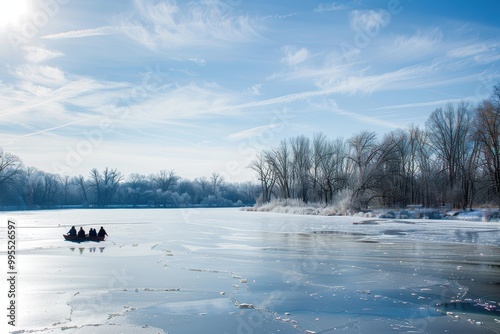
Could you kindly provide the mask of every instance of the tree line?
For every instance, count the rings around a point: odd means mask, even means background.
[[[424,207],[446,206],[463,209],[470,208],[475,205],[486,205],[500,207],[500,84],[494,87],[492,95],[487,99],[474,106],[466,102],[462,102],[435,109],[426,120],[424,128],[412,125],[404,129],[397,129],[381,137],[374,132],[362,131],[347,139],[341,138],[330,139],[323,133],[315,134],[312,139],[302,135],[282,140],[278,146],[261,151],[249,166],[257,174],[261,188],[260,202],[268,202],[273,199],[299,199],[305,202],[321,202],[327,204],[346,202],[349,208],[360,210],[370,206],[403,207],[410,205],[420,205]]]
[[[24,167],[21,160],[18,156],[0,151],[0,209],[40,209],[78,207],[93,207],[97,208],[116,207],[220,207],[253,205],[258,195],[259,187],[249,182],[243,183],[236,183],[226,182],[221,174],[213,172],[209,177],[202,177],[191,180],[182,178],[173,170],[162,170],[155,174],[145,175],[135,173],[126,177],[115,168],[105,168],[104,170],[92,169],[87,177],[81,175],[70,177],[45,172],[33,167]]]

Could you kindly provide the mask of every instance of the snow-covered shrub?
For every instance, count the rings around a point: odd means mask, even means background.
[[[464,212],[460,212],[455,218],[455,219],[467,221],[481,221],[483,220],[483,216],[482,212],[478,211],[462,211]]]
[[[380,215],[379,214],[379,218],[391,219],[395,219],[396,217],[396,213],[393,211],[388,211],[384,213]]]
[[[230,200],[224,198],[216,197],[212,195],[211,195],[204,197],[200,203],[201,206],[208,207],[229,207],[234,206],[234,203]]]
[[[353,212],[352,207],[352,198],[353,194],[351,189],[344,189],[337,194],[333,200],[333,204],[330,206],[337,214],[338,215],[352,215]]]
[[[488,212],[485,216],[486,221],[493,222],[500,222],[500,211],[495,211],[493,212]]]

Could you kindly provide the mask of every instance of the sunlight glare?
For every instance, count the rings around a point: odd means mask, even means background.
[[[28,0],[0,0],[0,27],[2,27],[10,25],[14,25],[19,22],[22,17],[28,13],[29,7]]]

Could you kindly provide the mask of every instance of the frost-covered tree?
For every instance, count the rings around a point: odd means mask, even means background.
[[[210,180],[212,191],[213,196],[217,198],[221,196],[221,194],[224,190],[225,180],[224,182],[224,177],[220,174],[216,172],[212,172],[210,176]]]
[[[175,190],[174,189],[177,185],[179,178],[176,174],[174,170],[165,171],[167,170],[162,170],[153,177],[153,180],[157,188],[164,192],[171,190]]]
[[[6,183],[15,181],[15,178],[21,173],[22,169],[22,162],[20,158],[15,155],[8,153],[3,152],[0,148],[0,186]]]
[[[119,184],[123,179],[122,175],[117,169],[113,169],[106,167],[101,174],[96,168],[95,168],[90,171],[90,175],[89,184],[92,191],[94,197],[95,203],[98,207],[104,207],[112,203],[113,196],[114,196],[118,188]]]

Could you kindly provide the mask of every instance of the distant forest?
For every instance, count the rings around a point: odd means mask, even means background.
[[[87,177],[81,176],[71,177],[48,173],[32,167],[24,167],[19,157],[0,151],[0,208],[5,210],[20,209],[42,209],[68,207],[218,207],[251,205],[269,202],[274,199],[296,199],[328,205],[342,205],[354,210],[360,210],[370,207],[405,207],[409,205],[419,205],[423,207],[446,207],[463,209],[481,206],[500,207],[500,83],[489,98],[476,105],[463,102],[434,110],[428,118],[423,129],[413,125],[390,132],[381,138],[374,132],[362,131],[347,139],[342,138],[330,139],[323,133],[315,134],[312,139],[302,136],[283,139],[278,146],[260,152],[248,167],[257,173],[260,184],[226,182],[219,173],[191,180],[181,178],[174,170],[162,170],[152,175],[131,174],[126,178],[116,169],[106,168],[102,171],[93,168]]]
[[[249,182],[245,183],[234,183],[226,182],[220,174],[213,172],[209,178],[203,177],[192,180],[184,179],[177,175],[174,170],[162,170],[153,175],[130,174],[127,179],[116,169],[106,168],[102,171],[93,168],[87,177],[81,176],[71,177],[48,173],[32,167],[24,167],[19,157],[8,153],[0,152],[0,208],[5,210],[63,208],[80,207],[105,208],[114,207],[223,207],[253,205],[258,195],[259,187]]]
[[[285,199],[298,199],[304,202],[319,202],[328,205],[340,205],[355,210],[361,210],[371,206],[382,207],[405,207],[409,205],[419,205],[423,207],[444,207],[464,209],[480,206],[500,207],[500,84],[496,84],[489,98],[475,105],[464,102],[446,105],[433,111],[428,118],[423,129],[412,125],[405,129],[394,130],[381,138],[374,132],[363,131],[347,139],[342,138],[330,139],[322,133],[316,134],[312,139],[302,136],[285,139],[276,147],[262,151],[250,166],[257,174],[261,184],[261,195],[259,202],[265,203],[274,198]]]

